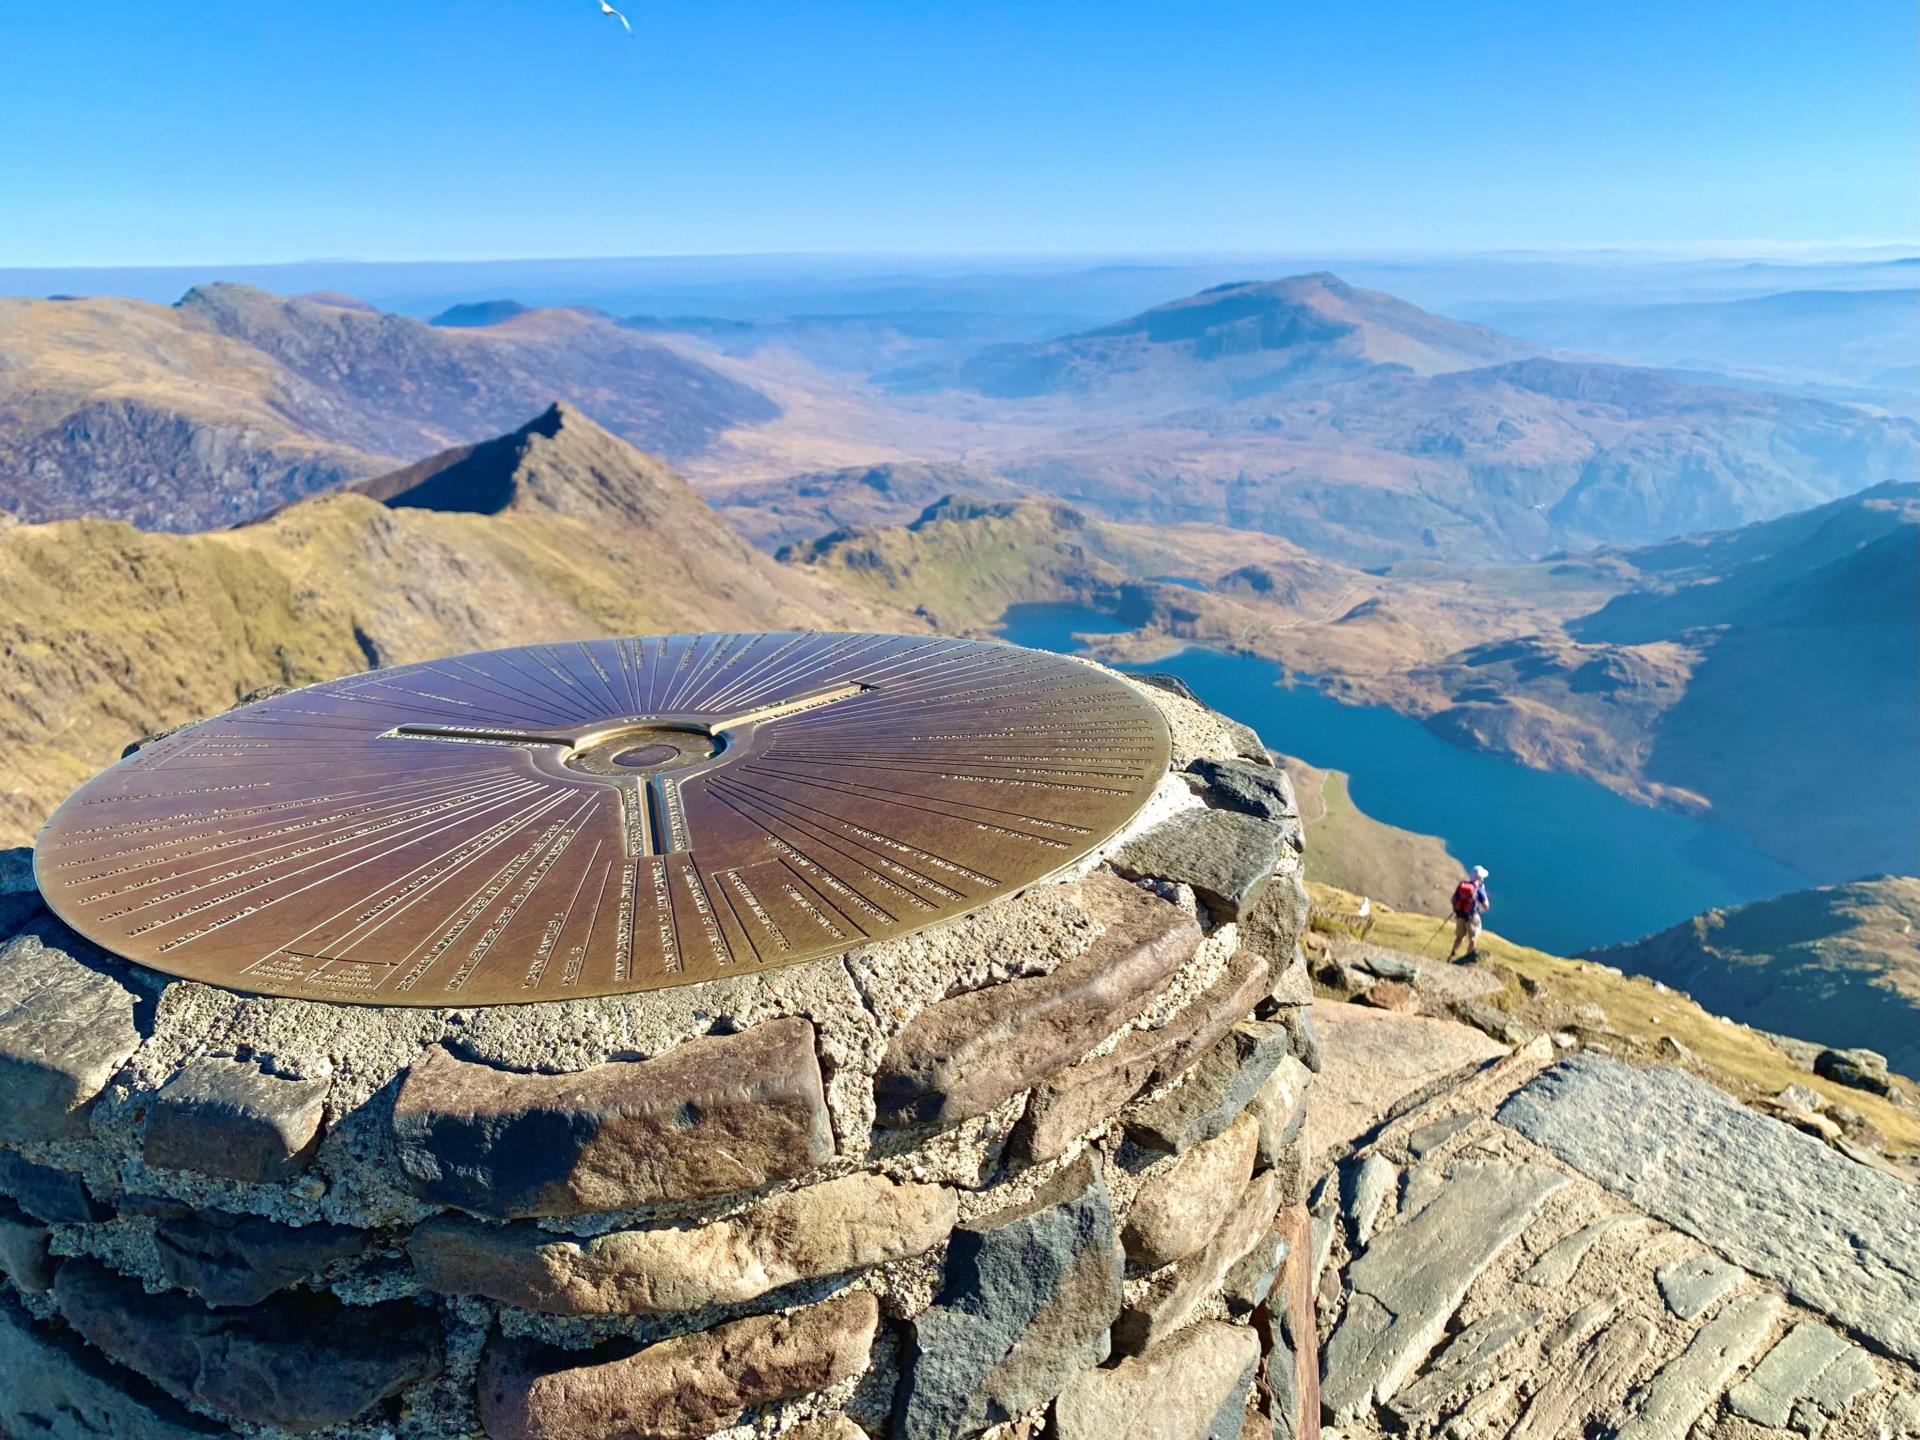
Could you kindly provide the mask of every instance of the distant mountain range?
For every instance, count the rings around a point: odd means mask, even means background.
[[[171,308],[111,299],[0,302],[0,506],[30,520],[88,515],[127,519],[149,529],[200,530],[243,521],[305,494],[509,428],[557,397],[590,407],[618,434],[672,457],[698,451],[725,427],[771,420],[780,408],[763,393],[607,321],[571,311],[537,311],[479,330],[445,329],[377,311],[341,296],[288,300],[240,285],[197,287]]]
[[[1568,357],[1319,273],[1228,284],[1059,338],[1003,343],[1008,335],[1043,333],[1049,316],[930,312],[797,315],[777,319],[611,317],[592,308],[530,309],[508,298],[463,302],[424,324],[331,292],[287,300],[242,285],[203,285],[169,308],[107,299],[0,303],[0,507],[33,519],[92,513],[180,531],[239,522],[305,494],[504,431],[557,396],[589,410],[618,435],[683,465],[764,544],[796,543],[845,524],[905,523],[942,485],[910,480],[912,466],[976,477],[956,487],[995,496],[1046,493],[1108,520],[1199,523],[1271,533],[1348,564],[1375,566],[1422,558],[1456,566],[1533,560],[1560,550],[1649,541],[1771,518],[1920,469],[1920,424],[1833,399]],[[870,477],[887,467],[912,494],[887,502]],[[750,521],[753,495],[775,519]],[[889,385],[864,378],[891,365]]]
[[[844,529],[906,525],[939,500],[958,493],[985,502],[1031,495],[1029,489],[992,473],[961,465],[891,462],[795,476],[736,487],[718,493],[713,500],[737,530],[768,552]]]
[[[1740,299],[1656,304],[1604,304],[1592,302],[1545,301],[1469,306],[1471,316],[1544,346],[1648,364],[1906,391],[1909,404],[1920,397],[1920,361],[1916,361],[1915,341],[1920,332],[1920,288],[1910,283],[1897,288],[1852,290],[1800,290]]]

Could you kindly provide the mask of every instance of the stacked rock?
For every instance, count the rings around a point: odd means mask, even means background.
[[[1175,692],[1153,691],[1174,735],[1174,768],[1131,828],[1076,872],[929,930],[806,965],[631,996],[467,1010],[340,1006],[243,995],[147,972],[95,949],[39,906],[24,850],[0,858],[0,1436],[166,1440],[234,1433],[560,1440],[761,1435],[1213,1440],[1314,1434],[1318,1410],[1304,1193],[1304,1095],[1317,1061],[1297,943],[1306,908],[1294,797],[1256,737]]]

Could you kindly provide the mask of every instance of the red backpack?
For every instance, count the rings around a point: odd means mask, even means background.
[[[1476,913],[1478,901],[1478,889],[1475,880],[1463,879],[1456,888],[1452,897],[1452,909],[1454,914],[1461,917],[1470,917]]]

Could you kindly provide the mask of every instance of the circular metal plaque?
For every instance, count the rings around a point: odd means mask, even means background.
[[[1054,655],[1002,645],[924,636],[781,632],[655,636],[492,651],[354,676],[241,707],[150,744],[74,792],[42,829],[34,864],[44,897],[64,921],[97,943],[160,971],[250,992],[381,1005],[475,1005],[563,999],[661,988],[817,958],[953,917],[1057,872],[1099,845],[1138,811],[1169,763],[1169,737],[1157,709],[1124,682]]]

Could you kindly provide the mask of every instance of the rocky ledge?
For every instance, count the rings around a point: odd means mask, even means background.
[[[1153,690],[1175,736],[1175,766],[1130,830],[1076,873],[932,930],[801,967],[635,996],[473,1011],[337,1007],[235,994],[127,967],[66,930],[36,902],[26,851],[0,858],[0,1436],[172,1440],[213,1435],[611,1440],[790,1437],[1152,1436],[1175,1440],[1310,1436],[1318,1430],[1304,1095],[1318,1060],[1298,939],[1307,911],[1293,794],[1256,738],[1180,695]]]

